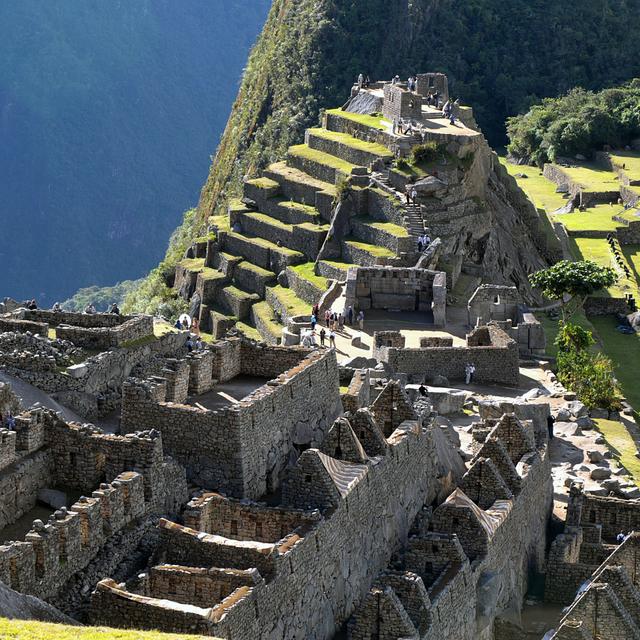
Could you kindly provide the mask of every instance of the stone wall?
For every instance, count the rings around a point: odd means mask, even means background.
[[[8,317],[0,317],[0,332],[15,332],[24,333],[28,332],[45,337],[48,335],[49,327],[47,323],[36,322]]]
[[[130,380],[123,387],[122,429],[124,433],[157,427],[162,433],[167,451],[185,466],[189,478],[204,487],[224,490],[235,496],[256,498],[277,487],[291,455],[295,454],[294,447],[320,443],[327,429],[340,411],[338,369],[334,353],[260,345],[233,340],[214,347],[214,377],[219,374],[222,381],[233,373],[238,375],[246,371],[259,377],[277,376],[238,403],[217,411],[203,410],[197,407],[166,403],[166,382]]]
[[[24,542],[16,542],[0,546],[0,579],[14,590],[46,599],[55,595],[68,579],[88,565],[111,536],[142,516],[145,512],[144,485],[142,476],[135,473],[125,473],[117,477],[111,485],[103,484],[88,498],[82,498],[69,509],[58,510],[46,525],[35,520],[34,527],[26,536]]]
[[[397,118],[416,120],[421,119],[422,115],[421,110],[422,104],[422,100],[421,96],[408,91],[405,86],[385,83],[384,90],[383,115],[385,119],[392,121]]]
[[[214,566],[238,569],[258,567],[261,575],[269,580],[248,589],[230,602],[229,598],[213,608],[213,615],[193,610],[195,629],[208,620],[207,633],[240,640],[265,637],[268,625],[277,625],[278,638],[330,638],[364,598],[379,571],[388,563],[391,551],[406,538],[410,523],[425,502],[430,502],[441,489],[432,433],[415,423],[406,423],[389,438],[389,452],[374,464],[350,464],[328,457],[313,449],[305,452],[299,460],[284,493],[284,501],[295,507],[318,508],[329,502],[334,506],[310,529],[299,528],[276,544],[244,541],[197,532],[174,525],[163,525],[163,537],[157,558],[160,562],[200,567]],[[144,599],[108,583],[101,584],[92,601],[93,620],[101,624],[157,626],[160,620],[171,630],[185,629],[182,619],[169,622],[161,601],[153,598]],[[319,492],[313,500],[311,493],[299,492],[306,484],[315,485]],[[271,521],[273,517],[269,508],[262,507],[262,521]],[[215,615],[221,605],[226,605],[224,616]]]
[[[495,325],[478,328],[467,337],[467,347],[405,348],[379,347],[377,358],[390,365],[395,372],[405,373],[419,380],[430,380],[437,376],[443,376],[451,381],[464,379],[466,363],[474,363],[476,370],[473,381],[481,383],[495,383],[510,386],[519,386],[519,355],[517,343]]]
[[[640,220],[631,222],[626,226],[618,227],[616,231],[616,236],[621,246],[640,244]]]
[[[365,267],[351,267],[348,271],[345,295],[346,297],[345,306],[353,305],[354,309],[401,310],[421,311],[433,313],[433,322],[437,325],[444,325],[446,312],[446,277],[444,273],[425,269]]]
[[[135,316],[118,325],[111,327],[81,327],[62,324],[58,325],[56,332],[58,338],[68,340],[74,344],[90,350],[105,350],[142,339],[151,337],[154,333],[152,316]]]

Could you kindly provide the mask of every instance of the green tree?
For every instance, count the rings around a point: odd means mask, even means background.
[[[572,317],[575,312],[581,308],[586,298],[604,288],[612,286],[617,280],[617,275],[611,267],[604,267],[592,261],[571,261],[563,260],[549,268],[536,272],[528,277],[533,286],[539,288],[547,298],[561,301],[561,309],[564,322]]]

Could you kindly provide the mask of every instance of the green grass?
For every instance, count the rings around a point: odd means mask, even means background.
[[[270,288],[284,307],[288,310],[289,314],[293,316],[298,315],[308,315],[311,311],[311,305],[299,298],[292,289],[285,288],[279,285]]]
[[[575,184],[579,185],[587,192],[615,192],[619,191],[620,184],[617,175],[611,171],[597,167],[596,165],[585,165],[580,166],[566,167],[559,167],[564,174]]]
[[[247,181],[251,184],[261,189],[273,189],[279,187],[279,183],[269,178],[265,177],[261,177]]]
[[[364,216],[360,216],[355,219],[361,223],[373,228],[384,232],[394,237],[403,238],[409,237],[409,234],[406,228],[400,225],[388,222],[381,222]]]
[[[206,267],[201,271],[200,277],[204,280],[209,281],[221,279],[225,279],[225,275],[213,268]]]
[[[617,151],[614,153],[608,153],[614,165],[622,169],[622,165],[625,164],[624,172],[631,180],[635,181],[640,180],[640,154],[633,152],[621,151]]]
[[[283,246],[279,246],[263,238],[251,237],[233,232],[231,232],[228,237],[234,237],[250,243],[256,244],[257,246],[281,253],[283,255],[287,255],[293,257],[298,257],[303,258],[303,254],[299,252]],[[270,217],[269,220],[273,220]]]
[[[607,445],[614,456],[620,463],[631,475],[636,485],[640,486],[640,459],[636,458],[637,445],[624,424],[618,421],[603,419],[596,419],[597,430],[604,436]]]
[[[508,162],[505,157],[501,157],[500,161],[506,169],[509,174],[516,179],[517,183],[533,203],[536,208],[542,210],[548,214],[566,205],[567,201],[562,195],[556,192],[557,185],[543,176],[541,171],[538,167],[529,165],[515,165]],[[523,174],[527,176],[526,178],[521,178],[516,174]]]
[[[375,129],[384,131],[388,129],[389,123],[380,117],[376,117],[368,115],[351,113],[338,109],[327,110],[326,113],[340,117]]]
[[[247,292],[240,289],[232,285],[229,285],[222,290],[228,294],[228,295],[239,300],[252,300],[259,299],[259,296],[256,294]]]
[[[621,247],[623,255],[624,255],[631,270],[634,275],[636,282],[640,284],[640,245],[630,245]]]
[[[274,338],[280,338],[282,334],[283,325],[276,320],[273,309],[271,307],[265,300],[256,304],[252,308],[252,313],[261,320],[264,327]]]
[[[204,236],[200,236],[194,239],[193,243],[199,243],[214,242],[216,239],[216,234],[213,232],[209,232],[208,234]]]
[[[289,156],[296,157],[325,166],[329,167],[347,176],[351,174],[351,171],[357,166],[335,156],[311,148],[307,145],[303,144],[290,147],[288,152]]]
[[[364,141],[347,134],[319,128],[314,128],[307,131],[317,137],[339,143],[355,149],[376,155],[385,158],[394,158],[393,154],[388,148],[383,145]]]
[[[602,266],[613,267],[613,256],[606,239],[586,238],[571,238],[570,241],[572,252],[577,259],[589,260],[593,261]],[[618,282],[606,290],[606,293],[612,297],[620,298],[629,293],[637,294],[637,282],[632,278],[626,278],[622,274],[618,273],[619,278]]]
[[[324,263],[344,272],[345,276],[349,268],[357,266],[356,264],[338,261],[326,260],[322,260]]]
[[[559,331],[559,320],[553,320],[544,312],[536,313],[536,317],[540,322],[544,329],[546,340],[546,354],[553,357],[557,357],[557,349],[555,341]],[[578,325],[588,331],[595,333],[593,326],[584,313],[581,311],[573,315],[570,322]]]
[[[200,272],[204,270],[205,266],[204,267],[205,259],[203,258],[188,258],[180,261],[178,264],[185,269],[190,272]]]
[[[591,317],[591,322],[603,347],[606,354],[613,360],[617,379],[625,396],[636,411],[640,410],[640,386],[638,382],[637,364],[640,360],[640,336],[636,334],[627,335],[616,331],[617,321],[612,317]]]
[[[359,241],[352,238],[345,239],[346,244],[358,250],[364,251],[375,257],[395,257],[395,254],[387,248]]]
[[[155,342],[157,338],[154,331],[154,335],[144,336],[140,338],[123,342],[120,346],[123,348],[130,348],[128,349],[137,348]]]
[[[249,339],[260,342],[264,341],[260,333],[257,329],[246,323],[242,322],[237,322],[235,326],[236,329]]]
[[[553,216],[554,220],[562,223],[569,232],[574,231],[588,231],[592,230],[609,232],[623,226],[621,223],[613,220],[611,216],[618,215],[624,212],[624,209],[616,204],[613,207],[609,204],[600,204],[589,208],[583,212],[576,210],[572,213]]]
[[[221,231],[230,231],[230,226],[229,217],[226,213],[221,215],[211,216],[208,219],[209,224],[217,227]]]
[[[180,635],[168,634],[155,631],[123,630],[98,627],[69,626],[38,622],[34,621],[10,620],[0,618],[0,637],[4,640],[147,640],[204,640],[202,636],[179,634]]]
[[[316,275],[314,269],[316,265],[312,262],[308,262],[290,267],[297,275],[306,280],[319,289],[324,292],[328,287],[328,280],[322,276]]]
[[[288,224],[284,223],[277,219],[262,213],[251,212],[243,214],[244,216],[257,221],[280,229],[289,233],[293,232],[293,225]]]
[[[238,264],[238,268],[250,271],[258,277],[268,278],[271,277],[275,277],[275,274],[272,272],[259,266],[245,260]]]
[[[334,184],[320,180],[296,168],[288,166],[285,161],[271,164],[268,169],[278,175],[284,180],[291,182],[309,185],[335,196],[336,194],[336,186]]]

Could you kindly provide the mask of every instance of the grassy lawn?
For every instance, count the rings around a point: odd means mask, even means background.
[[[247,181],[251,184],[261,189],[274,189],[280,186],[276,181],[266,177],[261,177],[257,178]]]
[[[572,252],[577,259],[591,260],[603,266],[613,267],[613,257],[606,239],[580,238],[571,238],[570,241]],[[618,273],[619,277],[618,282],[606,290],[609,295],[613,297],[624,297],[625,294],[632,293],[637,294],[637,282],[632,278],[627,278]]]
[[[600,231],[615,231],[616,228],[624,226],[620,222],[613,221],[612,216],[619,215],[624,212],[623,208],[617,205],[612,206],[608,204],[600,204],[589,208],[583,212],[576,210],[572,213],[553,216],[554,221],[561,222],[569,232],[574,231],[587,231],[591,230]]]
[[[380,130],[387,130],[390,124],[382,118],[368,115],[351,113],[349,113],[338,108],[329,110],[326,113],[337,116]]]
[[[250,271],[258,277],[265,277],[263,278],[275,277],[274,273],[259,266],[254,264],[247,261],[243,261],[238,264],[238,268],[244,270]]]
[[[617,321],[612,317],[592,317],[591,322],[594,327],[606,354],[611,358],[614,364],[616,375],[625,396],[636,411],[640,408],[640,385],[638,385],[637,364],[640,360],[640,338],[638,334],[627,335],[616,331]]]
[[[0,618],[0,637],[4,640],[147,640],[204,640],[202,636],[180,634],[176,635],[152,631],[123,630],[100,627],[83,627],[44,623],[32,621],[10,620]]]
[[[358,150],[374,154],[386,158],[392,158],[393,154],[388,148],[383,145],[364,141],[347,134],[319,128],[309,129],[309,132],[320,138],[340,143]]]
[[[596,165],[585,164],[581,166],[565,167],[560,167],[563,173],[568,176],[572,182],[579,185],[587,192],[604,192],[619,191],[619,183],[618,176],[611,171],[596,166]]]
[[[229,231],[230,229],[229,216],[225,214],[221,215],[215,216],[210,216],[208,220],[210,225],[217,227],[221,231]]]
[[[205,259],[203,258],[190,258],[179,261],[178,265],[184,268],[190,272],[199,272],[203,271]]]
[[[311,312],[311,305],[299,298],[292,289],[282,287],[279,285],[274,287],[270,288],[284,307],[286,308],[290,315],[309,315]]]
[[[409,233],[405,227],[389,222],[382,222],[366,217],[356,217],[357,221],[375,229],[377,229],[395,237],[402,238],[409,237]]]
[[[396,255],[387,248],[359,241],[352,238],[344,240],[346,244],[356,249],[364,251],[375,257],[393,257]]]
[[[297,157],[329,167],[338,171],[348,176],[356,165],[350,163],[337,157],[311,148],[304,144],[290,147],[288,152],[289,156]]]
[[[542,172],[537,166],[523,165],[515,165],[507,162],[506,158],[502,157],[499,159],[510,175],[515,178],[519,186],[526,194],[533,203],[535,207],[544,211],[550,213],[566,205],[567,201],[561,194],[556,192],[557,185],[543,176]],[[519,173],[527,176],[526,178],[518,177]]]
[[[635,442],[624,425],[620,422],[611,420],[599,419],[596,422],[598,431],[604,436],[607,445],[616,459],[626,468],[633,478],[636,484],[640,486],[640,459],[635,457],[637,447]]]
[[[322,276],[316,275],[314,270],[315,264],[311,261],[306,263],[290,267],[297,274],[302,278],[314,285],[315,287],[324,292],[328,287],[328,280]]]
[[[640,154],[634,152],[618,151],[616,153],[608,153],[615,165],[622,169],[623,165],[625,166],[624,171],[629,178],[634,181],[640,180]]]

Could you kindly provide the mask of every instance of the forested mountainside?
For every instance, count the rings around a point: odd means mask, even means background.
[[[82,286],[103,285],[144,275],[164,253],[166,242],[184,210],[194,204],[237,90],[247,55],[262,26],[270,4],[268,0],[134,0],[105,2],[98,0],[10,0],[0,3],[0,204],[3,234],[0,252],[3,266],[0,282],[1,291],[19,298],[39,297],[44,304],[69,295]]]

